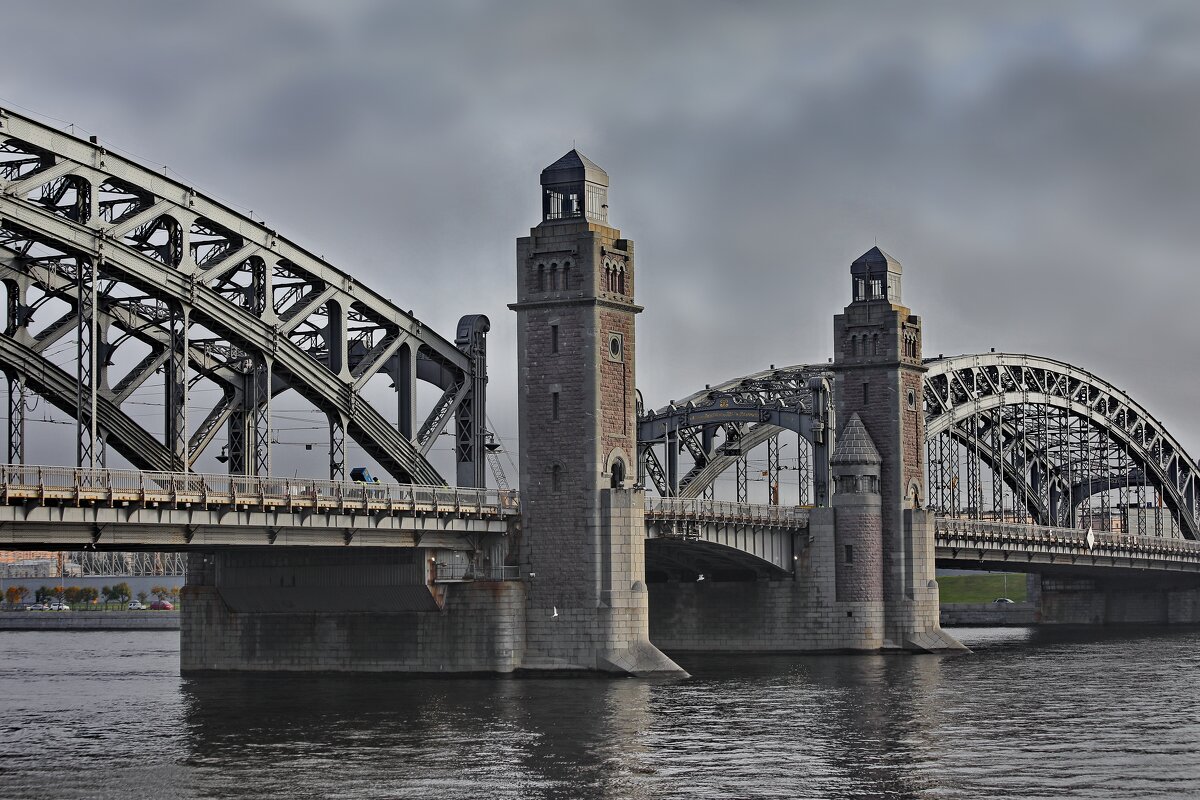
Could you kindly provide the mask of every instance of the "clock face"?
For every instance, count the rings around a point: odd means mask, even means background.
[[[608,338],[608,356],[610,360],[617,361],[622,361],[624,353],[623,338],[621,334],[611,333]]]

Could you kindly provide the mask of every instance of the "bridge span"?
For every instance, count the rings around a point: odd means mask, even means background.
[[[234,475],[0,465],[0,548],[164,551],[266,546],[424,548],[473,552],[487,535],[506,536],[519,532],[519,495],[516,491]],[[1200,573],[1200,542],[1188,539],[940,516],[934,522],[938,565],[1022,571],[1072,568]],[[810,507],[649,496],[645,497],[645,536],[666,545],[700,545],[715,565],[747,567],[757,560],[781,573],[794,573],[796,559],[807,543]],[[689,562],[702,575],[705,556],[694,550]]]
[[[507,490],[388,484],[371,484],[295,478],[262,478],[254,476],[4,465],[0,495],[0,547],[11,549],[202,550],[218,547],[261,546],[424,548],[476,549],[482,536],[507,536],[519,522],[518,492]]]
[[[467,313],[446,339],[386,296],[262,222],[91,141],[0,109],[0,367],[8,384],[7,459],[0,494],[0,547],[188,552],[182,655],[184,671],[290,669],[480,671],[591,669],[638,674],[680,674],[663,649],[961,651],[939,627],[935,564],[1019,565],[1048,574],[1087,568],[1092,576],[1051,590],[1091,597],[1070,613],[1091,619],[1127,584],[1170,578],[1162,619],[1200,620],[1196,546],[1200,539],[1200,467],[1142,406],[1093,374],[1053,359],[1005,354],[925,359],[922,319],[903,304],[901,263],[875,246],[850,264],[849,304],[835,317],[833,358],[730,380],[654,410],[643,406],[636,385],[637,262],[634,244],[609,222],[608,174],[574,149],[540,173],[541,219],[517,241],[516,290],[520,493],[486,487],[486,454],[497,444],[486,414],[488,316]],[[298,398],[318,413],[328,432],[328,480],[280,478],[273,418],[281,397]],[[74,418],[75,467],[26,467],[26,416],[34,394]],[[395,483],[346,483],[347,442],[355,442]],[[751,504],[752,450],[765,448],[766,503]],[[442,432],[453,436],[453,475],[444,477],[429,457]],[[160,426],[127,407],[133,403],[161,408]],[[195,472],[207,457],[228,466],[228,476]],[[796,470],[795,496],[782,497],[781,474]],[[732,471],[733,498],[718,497],[718,481]],[[133,469],[105,470],[111,450]]]

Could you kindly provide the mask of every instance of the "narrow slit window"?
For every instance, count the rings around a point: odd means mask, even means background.
[[[552,420],[559,420],[560,408],[560,392],[552,392]]]
[[[555,324],[550,326],[551,330],[551,349],[552,353],[559,353],[559,326]]]
[[[844,545],[845,557],[845,564],[853,564],[854,562],[853,545],[849,544]]]
[[[862,400],[864,404],[869,403],[869,398],[870,394],[869,389],[871,384],[864,382],[862,385]]]

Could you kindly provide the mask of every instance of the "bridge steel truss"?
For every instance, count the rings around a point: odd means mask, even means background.
[[[925,398],[928,487],[926,504],[943,517],[1026,524],[1062,529],[1084,529],[1138,536],[1200,540],[1200,483],[1195,462],[1157,420],[1129,396],[1093,374],[1060,361],[1030,355],[991,353],[926,360]],[[704,497],[722,471],[735,467],[738,502],[746,502],[746,452],[782,433],[814,406],[801,389],[829,366],[798,365],[759,373],[727,382],[642,417],[638,433],[645,473],[661,496]],[[681,443],[695,461],[685,473],[676,466]],[[834,422],[830,411],[824,423],[824,447],[831,450]],[[720,419],[725,439],[717,443],[704,429]],[[777,481],[778,450],[766,459],[772,485]],[[799,469],[817,471],[817,461],[801,461]],[[653,449],[666,445],[665,466]],[[802,487],[800,504],[808,503]]]
[[[85,141],[0,108],[0,281],[7,299],[0,355],[9,390],[7,462],[24,464],[26,412],[31,391],[77,420],[77,467],[102,468],[109,445],[138,469],[187,472],[225,428],[229,473],[269,476],[272,468],[271,410],[275,397],[291,389],[325,415],[328,424],[331,480],[344,477],[346,436],[356,442],[399,483],[447,484],[427,458],[439,434],[453,421],[457,485],[483,487],[485,478],[486,316],[463,317],[453,344],[355,279],[255,221],[182,184],[110,152],[95,140]],[[138,390],[161,397],[162,431],[156,436],[123,407]],[[378,375],[389,379],[396,392],[396,421],[388,421],[363,395],[369,381]],[[433,384],[441,394],[422,421],[417,401],[417,381]],[[220,389],[211,408],[197,401],[197,382]],[[65,352],[75,364],[61,366]]]
[[[766,469],[762,470],[768,485],[768,504],[778,505],[781,462],[779,437],[785,430],[796,434],[796,465],[800,505],[827,506],[830,477],[831,432],[836,429],[832,399],[831,378],[825,366],[801,366],[782,369],[772,369],[710,387],[655,411],[639,410],[638,444],[641,483],[649,479],[662,497],[712,497],[715,479],[732,466],[735,470],[737,503],[749,503],[750,468],[747,456],[756,447],[767,444]],[[692,464],[682,473],[679,461],[682,447]]]
[[[1106,531],[1125,525],[1124,533],[1141,536],[1200,538],[1200,490],[1196,462],[1152,415],[1125,393],[1091,373],[1060,361],[1030,355],[991,353],[930,360],[925,378],[926,437],[929,469],[928,504],[943,516],[1031,523],[1052,527]],[[1169,511],[1170,530],[1165,528],[1162,514],[1142,511],[1162,504]],[[1154,517],[1151,530],[1146,517]]]

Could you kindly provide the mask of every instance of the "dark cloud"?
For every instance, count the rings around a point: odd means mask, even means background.
[[[846,301],[848,263],[877,240],[906,266],[906,300],[925,318],[929,353],[1009,349],[1056,356],[1093,370],[1132,392],[1198,453],[1200,426],[1192,413],[1197,342],[1192,309],[1200,289],[1192,252],[1200,169],[1192,153],[1200,129],[1200,14],[1184,3],[829,4],[680,2],[598,4],[526,3],[59,3],[5,9],[6,40],[0,97],[77,123],[121,147],[172,168],[352,271],[447,334],[460,314],[482,310],[494,318],[492,392],[497,427],[515,434],[512,240],[537,220],[537,174],[574,143],[611,173],[612,220],[639,243],[640,387],[654,405],[767,364],[825,360],[831,348],[831,317]],[[63,19],[105,46],[55,49]]]

